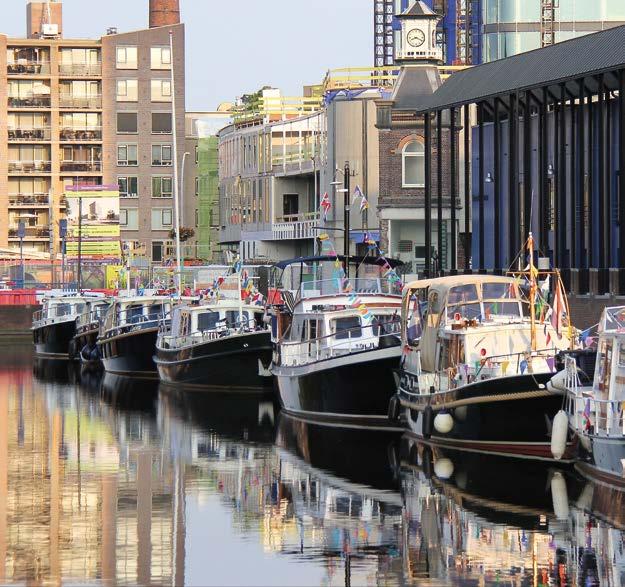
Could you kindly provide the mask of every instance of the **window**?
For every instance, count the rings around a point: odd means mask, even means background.
[[[171,69],[171,51],[169,47],[151,47],[151,69],[164,70]]]
[[[173,223],[172,216],[172,208],[153,208],[151,211],[151,226],[152,230],[165,230],[170,229]]]
[[[172,117],[171,113],[167,112],[152,112],[152,134],[172,134]]]
[[[151,102],[172,102],[171,81],[167,80],[151,80]]]
[[[171,145],[152,145],[152,166],[172,166],[172,149]]]
[[[138,230],[138,208],[130,208],[126,209],[122,208],[120,210],[120,225],[122,229],[127,230]]]
[[[135,176],[119,176],[118,179],[118,183],[120,195],[121,198],[138,198],[138,178]]]
[[[116,93],[116,98],[117,102],[136,102],[138,99],[138,80],[117,80]]]
[[[137,69],[138,59],[138,52],[136,46],[118,46],[116,52],[116,65],[117,69]]]
[[[352,317],[339,318],[332,321],[336,339],[341,339],[360,338],[362,335],[360,319],[357,315]]]
[[[135,112],[117,112],[117,134],[137,134],[138,130],[138,114]]]
[[[138,166],[138,145],[118,145],[118,157],[117,166]]]
[[[172,241],[157,241],[152,241],[152,262],[161,262],[168,256],[172,253],[173,244]]]
[[[402,187],[425,187],[425,154],[424,145],[418,141],[412,141],[405,146],[402,152]]]
[[[216,329],[220,321],[220,314],[217,312],[211,311],[198,314],[198,331],[204,331]]]
[[[171,176],[156,176],[152,178],[152,198],[171,198],[173,191],[173,181]]]

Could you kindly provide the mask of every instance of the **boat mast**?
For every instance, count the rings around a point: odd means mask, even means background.
[[[536,277],[537,272],[534,266],[534,244],[532,232],[529,232],[527,244],[529,255],[530,288],[530,307],[531,329],[531,350],[536,352],[536,322],[535,303],[537,286]]]
[[[238,301],[239,327],[240,331],[243,327],[243,313],[242,290],[242,281],[241,283],[242,264],[237,273],[237,279]]]

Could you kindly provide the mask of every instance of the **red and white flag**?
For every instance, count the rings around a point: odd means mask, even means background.
[[[324,216],[324,220],[327,220],[328,214],[332,206],[328,193],[326,192],[321,199],[320,206],[323,212]]]
[[[555,290],[550,319],[551,324],[559,337],[562,333],[563,329],[563,319],[566,313],[566,308],[564,294],[562,290],[562,286],[559,280]]]

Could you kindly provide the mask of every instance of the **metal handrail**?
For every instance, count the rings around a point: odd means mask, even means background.
[[[400,328],[399,322],[387,322],[377,325],[373,323],[341,331],[340,332],[302,341],[292,341],[278,342],[277,346],[280,356],[280,364],[290,366],[310,364],[321,360],[351,354],[356,351],[372,350],[380,346],[379,341],[388,338],[398,339]],[[294,353],[289,351],[297,347],[305,347],[302,352]],[[373,331],[374,327],[386,330],[376,335]],[[347,334],[347,338],[337,338],[337,334],[343,335]],[[321,343],[334,341],[336,344],[323,344]],[[359,336],[351,336],[356,332],[360,332]],[[370,334],[364,333],[368,329],[372,330]],[[390,326],[392,331],[386,331]],[[378,340],[377,345],[373,339]]]
[[[67,304],[57,305],[44,309],[38,311],[33,314],[33,326],[37,326],[41,324],[45,324],[60,318],[68,318],[67,321],[76,320],[78,315],[72,312],[72,306],[71,302],[67,302]],[[65,306],[70,304],[70,311],[67,313]],[[62,308],[62,312],[58,311]]]
[[[169,349],[177,349],[186,346],[192,346],[234,335],[266,330],[265,328],[258,327],[254,317],[240,322],[238,320],[232,325],[225,324],[221,327],[213,329],[200,331],[185,335],[172,336],[162,332],[159,336],[159,346]],[[217,322],[226,322],[226,319]]]
[[[387,280],[374,277],[370,278],[358,278],[349,280],[349,284],[352,288],[347,291],[341,278],[327,279],[310,281],[302,283],[299,289],[298,294],[299,299],[304,299],[308,297],[315,297],[318,295],[338,295],[355,293],[358,294],[374,294],[401,295],[401,288],[392,283]],[[366,288],[363,284],[367,284]]]

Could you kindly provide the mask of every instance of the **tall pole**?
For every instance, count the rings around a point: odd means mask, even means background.
[[[176,279],[176,288],[179,296],[182,290],[182,263],[180,237],[180,212],[179,189],[178,177],[179,173],[178,164],[178,151],[177,128],[175,77],[175,65],[173,41],[173,31],[169,30],[171,64],[171,82],[172,104],[173,153],[174,165],[173,171],[174,197],[174,203],[176,259],[177,274]]]
[[[78,259],[77,282],[77,287],[79,294],[82,288],[82,225],[82,197],[78,196],[78,200]]]
[[[320,208],[320,204],[318,196],[318,182],[316,164],[316,152],[312,157],[314,180],[314,195],[313,199],[314,205],[314,214],[319,213]],[[315,238],[313,242],[314,248],[314,254],[317,254],[317,239]],[[315,223],[317,222],[315,219]],[[312,217],[315,218],[315,216]]]
[[[350,166],[349,162],[345,162],[344,171],[344,247],[345,269],[346,278],[349,278],[350,242]]]

